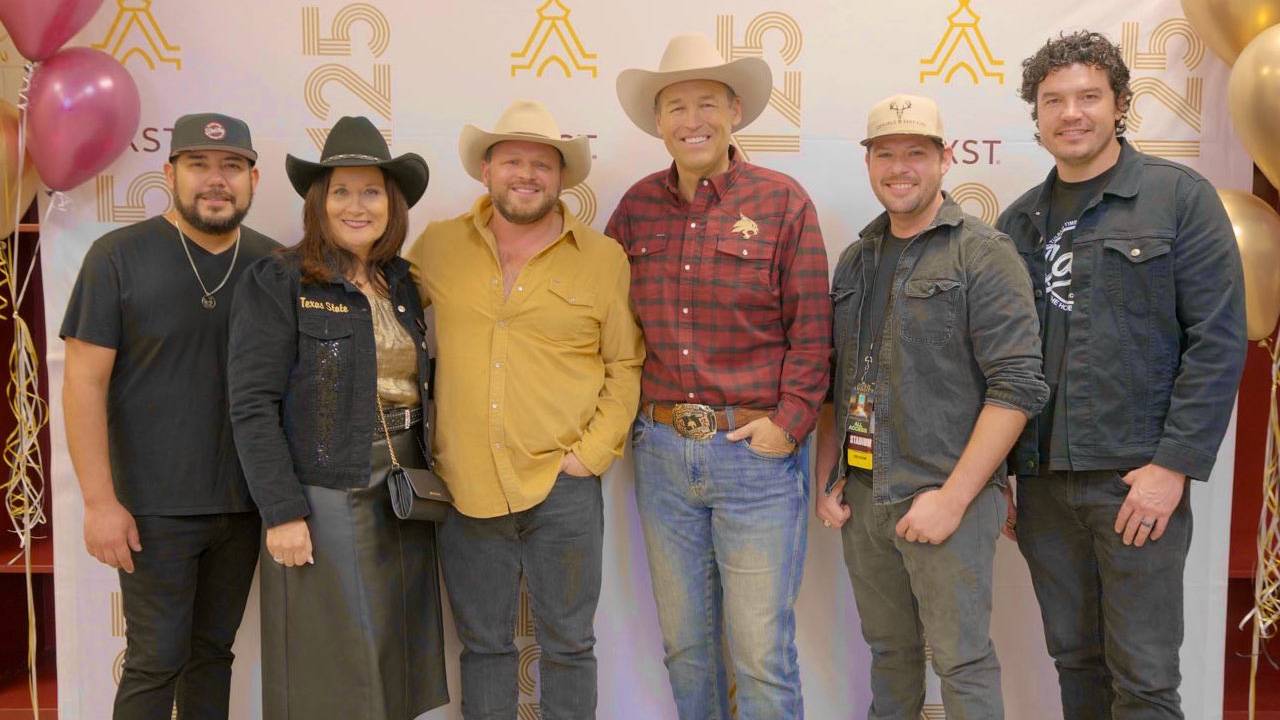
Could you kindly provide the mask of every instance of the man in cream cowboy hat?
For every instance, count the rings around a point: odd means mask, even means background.
[[[738,718],[801,718],[803,713],[795,645],[794,605],[805,555],[808,508],[808,437],[827,389],[830,351],[830,310],[826,255],[813,203],[793,178],[749,164],[731,144],[731,136],[762,113],[772,90],[770,67],[758,57],[725,63],[709,39],[696,33],[671,39],[657,72],[626,70],[618,77],[617,92],[624,110],[640,129],[665,141],[673,166],[639,180],[624,196],[605,230],[625,248],[632,262],[632,298],[646,336],[648,352],[642,375],[640,414],[633,429],[637,500],[645,536],[671,686],[681,719],[729,718],[729,704],[721,634],[723,618],[736,677]]]
[[[518,655],[513,635],[520,577],[524,574],[534,607],[540,658],[542,717],[562,719],[594,718],[597,694],[593,620],[601,585],[603,503],[599,478],[622,451],[626,433],[637,407],[643,342],[628,300],[628,259],[615,242],[577,220],[559,199],[560,192],[585,180],[592,160],[586,136],[564,141],[555,120],[541,103],[518,100],[503,113],[492,133],[468,124],[458,143],[464,169],[488,189],[465,215],[429,225],[407,254],[419,273],[423,301],[434,308],[438,343],[436,469],[448,484],[456,507],[439,531],[445,580],[463,650],[461,659],[463,714],[467,719],[516,717]]]

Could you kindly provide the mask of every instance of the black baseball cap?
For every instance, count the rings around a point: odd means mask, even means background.
[[[256,162],[258,156],[252,146],[250,130],[245,122],[237,118],[217,113],[184,114],[174,122],[169,157],[171,161],[179,152],[203,150],[219,150],[241,155],[252,163]]]

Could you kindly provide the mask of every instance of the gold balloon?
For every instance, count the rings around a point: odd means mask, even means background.
[[[1250,340],[1260,340],[1271,335],[1280,314],[1280,217],[1272,207],[1254,195],[1239,190],[1219,190],[1218,193],[1230,218],[1243,262],[1246,300],[1247,332]]]
[[[0,239],[8,237],[14,230],[15,212],[25,212],[41,184],[34,163],[28,154],[24,159],[23,173],[20,188],[18,182],[18,134],[19,110],[10,103],[0,100]]]
[[[1273,186],[1280,187],[1280,124],[1280,24],[1261,32],[1242,52],[1232,69],[1228,85],[1228,104],[1233,124],[1245,148]]]
[[[1252,39],[1264,30],[1280,22],[1280,0],[1181,0],[1184,14],[1196,32],[1216,54],[1230,66],[1235,63],[1239,55]]]

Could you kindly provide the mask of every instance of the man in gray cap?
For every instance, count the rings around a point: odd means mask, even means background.
[[[885,209],[841,255],[832,284],[836,361],[833,376],[834,414],[826,405],[818,430],[818,478],[828,478],[818,493],[817,514],[825,526],[841,528],[845,556],[865,639],[872,651],[870,720],[920,718],[924,696],[924,636],[929,638],[947,717],[993,720],[1003,716],[998,660],[989,637],[995,544],[1006,516],[1004,459],[1028,419],[1045,403],[1035,306],[1025,269],[1010,240],[963,210],[940,189],[951,162],[937,105],[928,98],[896,94],[873,107],[867,124],[866,161],[873,192]]]
[[[232,441],[225,387],[228,312],[237,277],[247,266],[279,246],[271,239],[242,225],[259,178],[249,130],[244,121],[221,114],[185,115],[175,122],[169,160],[164,167],[174,206],[168,213],[110,232],[97,240],[87,252],[59,334],[66,341],[63,398],[68,447],[84,498],[84,533],[87,552],[119,572],[128,643],[113,714],[116,719],[168,719],[176,699],[180,718],[227,718],[233,642],[242,617],[257,558],[260,526]]]

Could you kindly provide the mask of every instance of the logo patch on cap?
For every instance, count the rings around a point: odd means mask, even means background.
[[[226,131],[223,125],[217,121],[211,121],[205,125],[203,132],[205,136],[212,140],[217,141],[222,140],[226,135]]]

